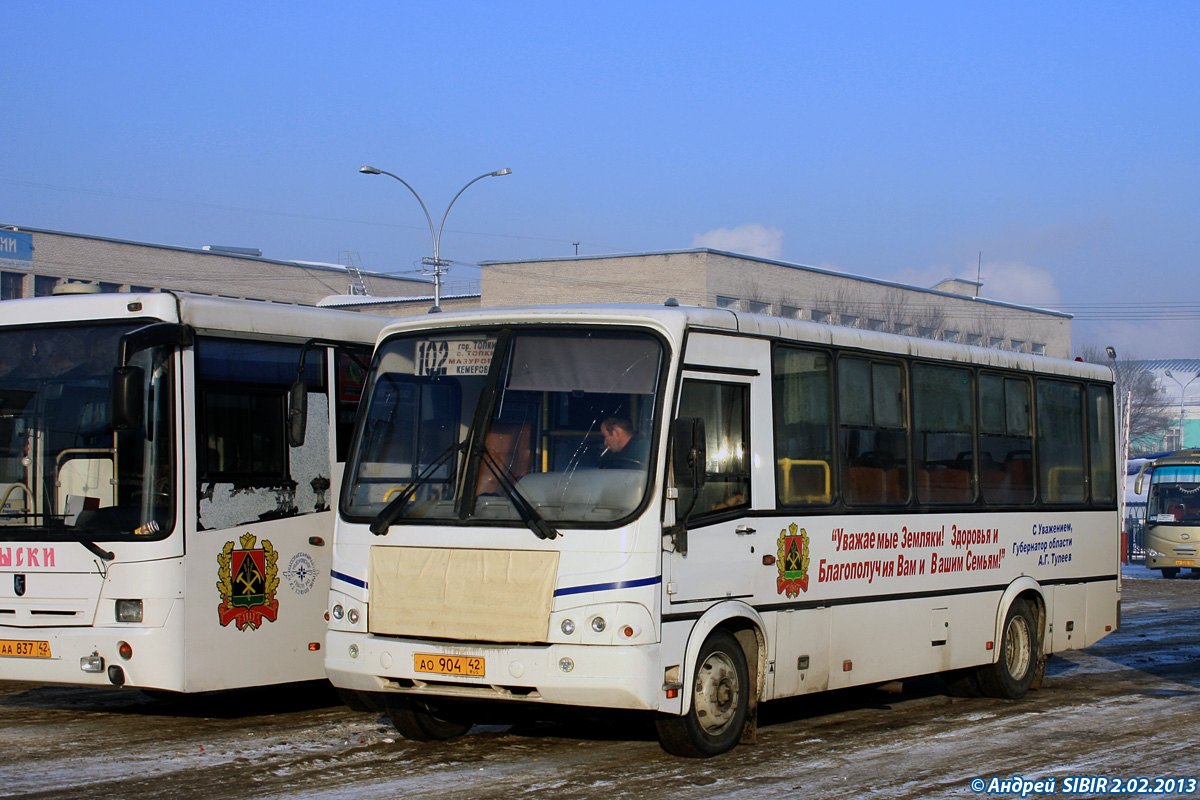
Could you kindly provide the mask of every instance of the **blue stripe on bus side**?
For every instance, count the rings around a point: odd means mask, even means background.
[[[331,578],[342,581],[361,588],[367,588],[367,582],[339,572],[331,569]]]
[[[661,575],[648,578],[610,583],[561,588],[555,590],[554,597],[584,593],[631,588],[660,584],[662,580]]]

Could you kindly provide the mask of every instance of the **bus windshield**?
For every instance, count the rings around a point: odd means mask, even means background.
[[[551,522],[606,524],[626,518],[641,505],[647,487],[662,369],[663,345],[645,331],[517,329],[410,333],[385,340],[377,353],[341,511],[350,519],[369,520],[386,512],[389,524],[410,521],[529,522],[528,516]]]
[[[129,361],[145,375],[143,423],[140,430],[114,431],[111,420],[110,399],[113,370],[118,365],[120,336],[144,324],[101,324],[0,329],[0,539],[89,541],[163,537],[170,533],[174,517],[172,349],[155,347],[136,352]]]
[[[1181,523],[1189,525],[1200,525],[1200,466],[1168,466],[1157,467],[1152,474],[1148,503],[1148,520],[1156,524],[1171,523]]]

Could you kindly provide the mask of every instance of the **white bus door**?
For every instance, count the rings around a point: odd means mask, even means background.
[[[761,553],[773,540],[757,531],[754,519],[744,517],[751,501],[750,379],[724,375],[719,379],[685,379],[681,390],[678,418],[697,417],[704,421],[706,444],[705,484],[697,490],[680,489],[676,504],[676,522],[686,524],[686,536],[677,536],[667,561],[667,595],[670,603],[753,597],[755,558],[761,563]]]

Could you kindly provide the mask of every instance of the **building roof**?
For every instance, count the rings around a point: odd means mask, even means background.
[[[673,255],[704,254],[714,255],[798,270],[905,290],[925,293],[937,296],[970,300],[995,306],[1016,309],[1068,319],[1074,318],[1069,313],[1012,303],[980,297],[967,297],[961,294],[905,284],[771,259],[708,248],[692,248],[688,249],[619,253],[603,255],[584,255],[553,258],[511,260],[507,261],[483,261],[479,263],[480,267],[537,263],[545,263]]]
[[[188,247],[151,243],[26,226],[22,225],[0,224],[0,229],[30,233],[60,236],[140,247],[236,259],[335,272],[344,274],[348,271],[346,265],[302,260],[288,260],[268,258],[251,254],[252,248],[236,248],[220,246]],[[362,271],[363,276],[375,277],[426,284],[432,283],[425,279],[409,278],[385,273]]]

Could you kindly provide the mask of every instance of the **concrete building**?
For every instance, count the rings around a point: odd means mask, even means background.
[[[954,278],[929,289],[710,249],[684,250],[540,260],[482,262],[480,281],[444,281],[441,310],[537,304],[612,302],[661,303],[671,296],[684,304],[728,308],[1029,353],[1070,358],[1070,315],[977,297],[979,284]],[[224,247],[193,248],[136,242],[18,226],[0,226],[0,299],[45,295],[67,282],[91,283],[106,291],[176,290],[276,302],[346,308],[390,316],[427,314],[434,302],[431,280],[361,272],[351,263],[338,264],[270,259],[253,249]]]
[[[979,283],[952,278],[930,289],[709,249],[692,249],[610,256],[582,256],[551,260],[482,262],[482,306],[500,306],[541,303],[616,302],[662,303],[670,295],[683,304],[735,309],[1062,358],[1071,358],[1070,314],[978,298]]]
[[[327,297],[365,290],[377,295],[412,298],[427,309],[433,295],[430,281],[357,271],[352,265],[269,259],[256,249],[213,246],[194,248],[144,243],[11,225],[0,225],[0,300],[48,295],[66,283],[93,284],[104,292],[174,290],[265,301],[314,306]]]

